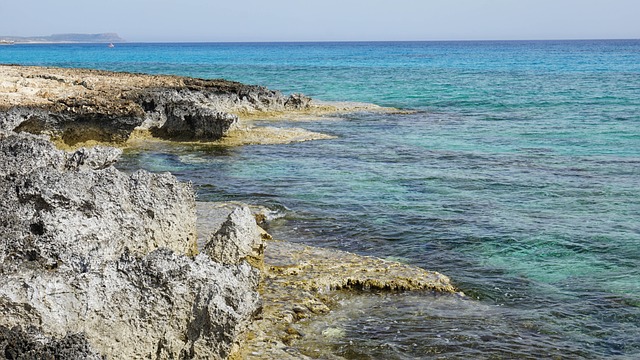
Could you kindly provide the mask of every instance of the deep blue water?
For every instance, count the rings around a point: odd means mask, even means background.
[[[335,319],[346,334],[333,340],[335,353],[351,358],[549,358],[640,358],[640,41],[619,41],[333,43],[181,44],[118,44],[113,50],[101,45],[17,45],[0,47],[0,63],[64,66],[229,79],[264,85],[287,92],[301,92],[322,100],[362,101],[418,111],[413,114],[358,114],[293,125],[284,121],[279,126],[297,126],[335,135],[337,139],[287,145],[232,148],[183,146],[127,154],[120,165],[126,169],[141,167],[154,171],[168,171],[195,184],[200,200],[241,200],[287,210],[286,218],[273,224],[270,230],[276,237],[395,259],[447,274],[473,301],[404,294],[384,296],[384,305],[353,315],[344,313],[359,307],[347,300]]]

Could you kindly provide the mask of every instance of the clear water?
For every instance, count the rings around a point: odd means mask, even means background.
[[[332,340],[335,353],[357,359],[380,358],[414,359],[424,357],[461,358],[640,358],[640,41],[577,41],[563,42],[290,43],[286,44],[120,44],[113,50],[101,45],[19,45],[0,47],[0,62],[174,74],[211,78],[224,78],[263,85],[289,92],[302,92],[323,100],[361,101],[416,110],[416,114],[358,114],[297,125],[335,135],[337,139],[288,145],[233,148],[180,146],[127,153],[120,166],[126,169],[142,167],[154,171],[168,171],[195,184],[201,200],[239,200],[285,209],[289,215],[269,229],[276,237],[395,259],[447,274],[474,301],[410,294],[374,295],[379,302],[346,298],[330,318],[341,335]]]

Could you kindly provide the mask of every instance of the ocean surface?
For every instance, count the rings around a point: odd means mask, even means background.
[[[118,166],[127,170],[171,171],[179,178],[193,182],[201,201],[238,200],[278,209],[284,217],[273,222],[269,230],[277,238],[397,260],[446,274],[467,294],[467,299],[426,293],[345,295],[329,317],[310,325],[302,342],[310,354],[336,354],[350,359],[495,358],[640,359],[640,41],[529,41],[525,42],[267,43],[179,44],[118,44],[112,50],[103,45],[17,45],[0,47],[0,63],[64,66],[228,79],[263,85],[288,93],[301,92],[321,100],[359,101],[417,111],[411,114],[360,113],[300,123],[270,122],[269,126],[294,126],[334,135],[336,139],[275,146],[247,146],[238,148],[181,146],[128,152]],[[318,338],[330,345],[315,349]]]

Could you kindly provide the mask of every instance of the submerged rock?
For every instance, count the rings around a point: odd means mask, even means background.
[[[456,290],[448,277],[437,272],[427,270],[393,261],[388,261],[378,258],[358,255],[343,251],[306,246],[299,244],[275,241],[269,243],[269,249],[265,260],[268,265],[268,274],[281,285],[286,287],[293,285],[297,288],[321,294],[329,293],[330,291],[346,289],[394,291],[431,290],[445,293],[455,293]]]
[[[330,341],[330,337],[341,336],[340,329],[330,329],[321,333],[307,334],[299,329],[298,325],[311,321],[330,312],[336,301],[335,298],[339,291],[353,291],[354,297],[363,290],[376,291],[429,291],[456,296],[461,295],[451,284],[448,277],[438,273],[399,263],[372,257],[361,256],[343,251],[313,247],[281,241],[268,241],[266,245],[264,271],[260,291],[263,298],[263,316],[250,325],[248,339],[240,350],[232,355],[234,359],[305,359],[319,357],[319,353],[308,353],[297,346],[299,340],[305,336],[314,337],[316,342]],[[336,355],[328,358],[342,358]],[[321,354],[323,359],[328,354]]]

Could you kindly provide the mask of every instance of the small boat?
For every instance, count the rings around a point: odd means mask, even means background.
[[[109,43],[108,47],[110,48],[114,48],[116,46],[112,43]]]
[[[0,40],[0,45],[14,45],[15,43],[15,41],[9,40]]]

